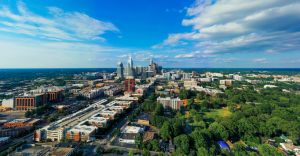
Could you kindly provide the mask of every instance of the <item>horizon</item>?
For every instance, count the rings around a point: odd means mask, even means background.
[[[183,1],[179,0],[153,1],[138,0],[128,1],[119,0],[103,1],[87,1],[79,0],[76,4],[69,0],[64,1],[12,0],[2,0],[0,6],[0,50],[1,58],[0,69],[21,69],[32,68],[36,69],[47,68],[115,68],[119,61],[125,62],[128,56],[132,56],[135,64],[146,65],[151,58],[165,68],[274,68],[300,68],[300,41],[299,12],[300,2],[288,0],[287,1],[275,0],[246,2],[241,0],[229,0],[225,1],[213,0],[189,0]]]

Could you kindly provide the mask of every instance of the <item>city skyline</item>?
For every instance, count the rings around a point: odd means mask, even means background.
[[[132,56],[135,64],[147,65],[150,58],[164,67],[183,68],[272,68],[300,68],[300,56],[299,49],[300,41],[299,12],[300,2],[289,0],[248,1],[236,0],[221,1],[215,0],[191,0],[141,1],[137,0],[129,1],[116,0],[108,1],[79,1],[75,4],[68,0],[62,2],[45,0],[46,1],[30,0],[3,0],[0,4],[0,51],[1,57],[0,68],[115,68],[118,61],[126,62],[128,56]]]

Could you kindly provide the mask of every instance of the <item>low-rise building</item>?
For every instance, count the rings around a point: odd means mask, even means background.
[[[44,93],[40,94],[25,94],[21,96],[16,96],[14,99],[15,109],[20,111],[24,111],[36,109],[38,107],[43,105],[47,103],[47,98],[46,94],[42,94]]]
[[[119,141],[120,143],[133,144],[135,143],[135,138],[140,134],[136,133],[122,133],[119,138]]]
[[[117,114],[117,112],[115,111],[113,111],[107,108],[107,109],[102,110],[99,114],[103,117],[109,119],[110,120],[114,120],[114,119]]]
[[[102,89],[96,88],[92,88],[88,87],[86,88],[85,88],[79,92],[79,96],[85,97],[85,98],[89,99],[93,99],[104,95],[104,90]]]
[[[226,80],[221,80],[219,81],[220,85],[224,85],[228,87],[232,86],[232,83],[233,81],[229,79],[224,79]]]
[[[80,124],[67,131],[66,138],[66,139],[76,141],[80,141],[87,142],[95,140],[95,136],[94,136],[96,132],[97,128],[98,127],[85,125],[84,126],[84,122]]]
[[[100,114],[96,114],[94,115],[89,119],[87,121],[88,123],[99,128],[103,128],[107,127],[108,122],[107,118],[101,117],[101,116]]]
[[[145,132],[145,134],[143,136],[143,142],[145,142],[153,140],[156,136],[155,132]]]
[[[179,108],[185,105],[185,100],[181,100],[181,99],[177,97],[178,98],[165,97],[167,98],[158,97],[157,100],[157,102],[162,104],[164,108],[171,108],[177,110],[181,109]]]
[[[264,85],[265,90],[267,88],[277,88],[277,86],[273,85]]]
[[[184,81],[184,88],[187,89],[192,89],[196,87],[197,87],[197,81],[193,80],[189,80],[187,81],[188,80]]]
[[[5,128],[9,128],[24,127],[32,127],[37,125],[40,121],[39,119],[33,119],[28,118],[24,119],[15,119],[11,121],[4,123],[3,127],[4,126]]]
[[[237,75],[233,75],[233,79],[237,81],[244,81],[245,80],[243,76]]]
[[[7,108],[11,108],[11,109],[15,108],[14,103],[14,99],[12,98],[10,99],[3,99],[2,102],[1,106]]]
[[[300,156],[300,146],[296,146],[290,141],[291,142],[280,143],[280,145],[283,149],[285,152],[289,153],[290,152],[294,152],[296,156]]]
[[[145,114],[143,114],[139,116],[138,119],[137,123],[141,125],[149,126],[150,124],[150,119],[149,115]]]
[[[140,99],[138,97],[126,96],[121,96],[114,99],[117,99],[115,100],[122,101],[132,101],[136,102]]]

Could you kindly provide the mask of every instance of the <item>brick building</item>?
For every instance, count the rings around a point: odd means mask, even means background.
[[[16,110],[25,111],[35,109],[38,107],[43,105],[47,103],[47,95],[45,94],[41,94],[29,95],[28,94],[21,96],[17,96],[14,98],[15,108]]]
[[[125,80],[124,83],[124,91],[126,92],[133,93],[135,90],[135,79],[133,78],[129,78]]]

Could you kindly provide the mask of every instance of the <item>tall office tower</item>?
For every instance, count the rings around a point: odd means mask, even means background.
[[[127,78],[124,82],[125,87],[124,85],[124,91],[130,93],[134,92],[135,90],[135,79],[133,78]]]
[[[152,61],[154,60],[152,59],[150,59],[150,63],[148,67],[148,71],[146,72],[152,72],[154,76],[155,75],[159,73],[158,69],[158,65]]]
[[[150,65],[154,64],[153,63],[153,59],[151,57],[150,61]]]
[[[126,74],[127,72],[126,76],[134,77],[135,75],[134,76],[133,62],[132,58],[130,55],[128,62],[127,69],[127,70]]]
[[[122,62],[119,62],[117,66],[117,76],[120,78],[124,78],[124,67]]]

